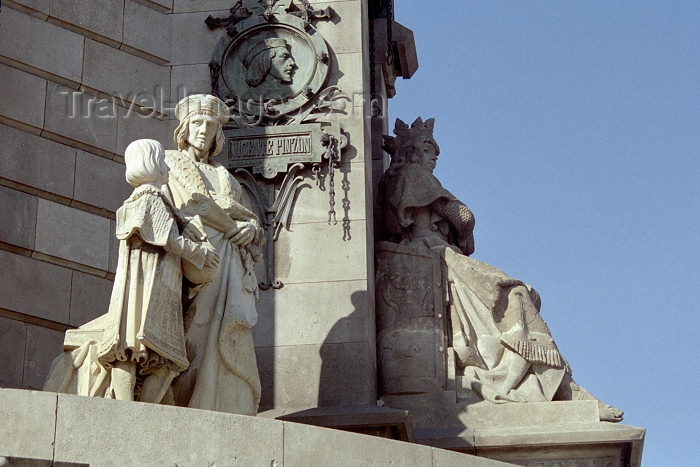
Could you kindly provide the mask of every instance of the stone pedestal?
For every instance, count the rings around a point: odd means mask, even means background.
[[[264,417],[273,417],[280,420],[336,429],[409,442],[415,442],[411,418],[409,411],[369,405],[367,406],[322,407],[297,411],[290,409],[284,409],[280,415],[280,410],[272,410],[258,415]]]
[[[481,399],[476,393],[461,388],[460,376],[456,371],[450,333],[446,278],[439,253],[430,249],[421,250],[387,242],[378,242],[375,248],[377,256],[377,335],[379,387],[380,400],[385,406],[410,412],[415,442],[525,466],[640,466],[645,429],[600,421],[598,402],[594,400],[495,404]]]
[[[599,421],[598,404],[594,401],[561,401],[555,402],[494,404],[484,401],[470,404],[453,402],[454,393],[447,391],[440,396],[422,401],[431,405],[418,406],[422,402],[416,399],[410,402],[404,397],[402,402],[415,404],[409,411],[412,417],[416,439],[418,443],[471,454],[525,466],[557,466],[561,465],[592,466],[640,466],[645,433],[646,429]],[[402,405],[395,399],[388,401],[394,407]]]
[[[287,466],[329,465],[340,466],[372,465],[381,466],[398,463],[403,466],[504,466],[503,462],[447,451],[442,449],[285,421],[168,406],[14,389],[0,389],[0,465],[33,467],[57,465],[70,467],[124,465],[155,466],[200,466],[204,465]]]
[[[377,269],[376,274],[377,340],[379,396],[428,393],[446,389],[447,379],[447,368],[445,356],[448,346],[446,329],[447,323],[444,313],[444,289],[441,271],[440,255],[429,250],[422,251],[389,242],[378,242],[375,247]]]

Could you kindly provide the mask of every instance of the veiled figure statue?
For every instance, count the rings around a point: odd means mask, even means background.
[[[440,149],[433,137],[433,118],[424,122],[419,118],[410,127],[399,119],[396,123],[395,137],[385,136],[384,149],[392,156],[391,165],[382,178],[379,188],[379,202],[384,211],[385,230],[389,241],[419,250],[430,250],[440,254],[448,285],[451,322],[449,340],[454,351],[457,374],[461,375],[461,391],[468,391],[494,403],[517,402],[542,402],[556,400],[598,400],[573,381],[569,365],[559,351],[547,325],[540,315],[540,298],[534,289],[494,267],[470,257],[474,250],[474,216],[468,207],[443,187],[433,174]],[[598,401],[601,421],[621,421],[623,413],[611,406]]]
[[[186,214],[200,216],[209,242],[213,245],[220,259],[219,273],[204,291],[192,290],[189,295],[195,297],[186,305],[184,322],[186,346],[189,366],[172,384],[174,403],[182,406],[254,416],[257,412],[261,391],[251,329],[258,319],[256,309],[258,294],[254,264],[260,257],[260,247],[263,240],[262,230],[256,216],[242,204],[242,187],[223,165],[211,159],[222,151],[224,144],[222,125],[229,120],[228,110],[222,101],[212,95],[193,95],[178,102],[175,113],[180,123],[175,132],[174,139],[178,149],[166,151],[165,161],[171,172],[165,191],[176,206]]]

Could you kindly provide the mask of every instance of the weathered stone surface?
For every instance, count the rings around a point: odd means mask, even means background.
[[[0,281],[3,285],[3,292],[0,296],[0,307],[21,313],[62,323],[67,323],[70,297],[70,290],[71,272],[64,268],[27,257],[18,255],[4,251],[0,251],[0,262],[3,266],[0,270]]]
[[[46,80],[5,65],[0,64],[0,79],[4,85],[0,90],[0,115],[26,124],[38,128],[43,128],[45,96],[46,98]]]
[[[137,403],[22,390],[0,389],[0,415],[6,423],[0,424],[0,452],[15,459],[33,460],[29,465],[44,465],[44,461],[54,461],[56,465],[90,464],[97,465],[173,465],[185,466],[237,464],[255,466],[285,465],[289,466],[326,465],[348,466],[360,465],[381,466],[395,464],[410,466],[451,466],[456,465],[496,466],[504,464],[461,454],[445,452],[425,446],[290,422],[151,404]],[[116,432],[120,433],[120,440],[131,448],[126,450],[121,443],[96,443],[95,439],[108,439]],[[139,421],[139,430],[133,429],[135,419]]]
[[[106,313],[108,309],[109,305],[113,281],[76,271],[73,271],[71,290],[71,300],[70,307],[69,324],[73,326],[80,326],[93,319]]]
[[[53,456],[54,429],[56,417],[56,394],[14,389],[0,389],[0,420],[4,420],[0,425],[0,454],[16,457],[43,460],[51,460]]]
[[[121,42],[124,16],[124,0],[51,0],[50,16],[88,32],[90,36],[98,35],[103,36],[117,43]]]
[[[294,225],[291,231],[282,230],[278,240],[275,244],[276,277],[286,284],[291,283],[322,282],[331,277],[335,280],[359,280],[366,279],[368,275],[368,264],[366,260],[366,226],[364,221],[351,221],[347,227],[351,240],[343,240],[343,223],[340,219],[337,225],[330,225],[326,222]],[[344,265],[340,269],[337,265]]]
[[[512,466],[512,464],[484,458],[458,452],[449,451],[444,449],[433,448],[432,455],[432,465],[436,467],[439,466],[454,466],[485,467]]]
[[[74,198],[78,201],[115,212],[133,190],[125,180],[125,165],[82,151],[77,151],[75,171],[75,191]]]
[[[318,31],[329,44],[336,54],[352,52],[361,53],[363,49],[362,30],[362,23],[363,19],[362,12],[363,7],[362,2],[343,1],[345,2],[320,2],[312,4],[315,9],[324,9],[329,6],[335,11],[334,21],[319,21],[314,25]]]
[[[64,332],[35,325],[29,324],[27,330],[27,337],[24,366],[23,383],[24,387],[32,389],[41,389],[46,379],[51,363],[55,357],[63,351],[63,342]]]
[[[24,63],[29,66],[64,79],[77,85],[81,80],[83,64],[83,37],[60,27],[30,16],[12,9],[4,9],[3,14],[3,26],[0,30],[0,55],[16,61]]]
[[[149,0],[150,2],[159,6],[167,10],[172,10],[173,6],[173,0]]]
[[[125,150],[128,145],[135,140],[147,138],[156,140],[162,143],[164,147],[168,148],[174,145],[172,137],[174,128],[172,121],[151,117],[142,114],[122,107],[118,107],[117,134],[116,154],[123,156]]]
[[[0,316],[0,356],[0,386],[5,387],[10,386],[21,387],[22,383],[25,350],[27,335],[27,324],[14,320]]]
[[[575,462],[596,465],[622,465],[639,466],[641,462],[641,454],[646,430],[636,427],[597,422],[587,423],[539,425],[490,428],[476,428],[474,435],[474,440],[477,451],[481,455],[511,463],[534,465],[552,462],[559,462],[563,465]],[[518,446],[517,451],[511,446]]]
[[[446,413],[435,418],[436,407],[428,407],[418,410],[411,409],[414,423],[423,424],[426,418],[433,417],[432,429],[416,429],[416,442],[440,448],[475,452],[480,456],[523,465],[566,465],[584,460],[586,465],[622,465],[639,466],[645,431],[639,428],[598,421],[598,410],[596,401],[563,401],[561,402],[509,404],[496,405],[484,402],[466,405],[458,423]],[[624,461],[628,452],[629,460]]]
[[[578,401],[535,402],[527,404],[493,404],[485,401],[473,404],[466,405],[460,417],[468,426],[475,427],[516,426],[527,420],[528,425],[546,425],[566,423],[595,423],[599,421],[598,408],[597,402],[592,400]]]
[[[170,27],[171,15],[155,10],[144,5],[131,0],[127,0],[124,6],[124,44],[131,47],[167,61],[170,58],[172,42],[170,36],[172,31]]]
[[[260,406],[261,410],[272,408],[356,405],[376,403],[374,372],[374,356],[370,354],[368,342],[256,348],[256,351],[263,393]]]
[[[38,212],[36,243],[36,251],[106,271],[108,267],[110,230],[109,229],[109,219],[45,200],[40,198]]]
[[[210,70],[208,64],[196,64],[194,65],[183,65],[173,66],[171,70],[171,92],[170,90],[171,101],[178,101],[188,95],[202,93],[207,93],[211,92],[211,83]]]
[[[36,197],[0,185],[0,206],[7,206],[0,215],[0,241],[28,249],[33,249],[35,237],[37,208],[37,201]]]
[[[168,101],[170,86],[170,75],[168,67],[164,67],[143,59],[92,40],[86,38],[85,51],[85,72],[83,78],[83,84],[92,89],[109,94],[115,98],[117,103],[126,106],[133,102],[151,111],[162,112],[162,103]]]
[[[357,406],[322,407],[298,410],[292,409],[275,409],[259,414],[261,416],[294,423],[300,423],[319,427],[332,428],[368,435],[409,442],[416,442],[411,425],[411,417],[409,412],[405,410],[387,408],[375,405],[359,405]]]
[[[364,76],[367,71],[363,66],[364,61],[362,53],[346,53],[336,54],[331,51],[331,59],[335,66],[332,67],[328,80],[328,85],[334,85],[339,86],[343,93],[349,96],[352,96],[354,104],[357,105],[362,102],[363,92],[363,85],[367,80]],[[365,97],[369,100],[369,96]]]
[[[60,85],[49,82],[47,92],[47,100],[44,129],[66,139],[68,143],[78,146],[84,145],[101,149],[111,153],[115,153],[117,127],[111,104],[108,100],[96,97],[86,93],[75,91]]]
[[[211,54],[220,38],[225,34],[224,28],[222,28],[211,31],[204,22],[206,16],[201,13],[183,13],[172,15],[172,27],[173,35],[179,37],[188,37],[187,47],[174,47],[171,54],[171,64],[176,65],[199,64],[208,64],[211,59]],[[229,16],[228,8],[232,6],[227,1],[223,11],[210,11],[209,13],[215,16]],[[198,11],[202,11],[199,6],[197,5]]]
[[[348,164],[336,169],[334,174],[335,188],[334,207],[339,225],[345,220],[362,220],[366,218],[365,205],[366,200],[364,188],[365,182],[364,163]],[[311,177],[311,172],[307,170],[304,182],[293,204],[290,216],[291,228],[295,228],[296,224],[328,222],[330,204],[330,178],[324,169],[321,174],[323,178],[323,190],[319,189],[316,180]]]
[[[447,351],[446,324],[443,308],[443,285],[440,256],[427,249],[419,250],[387,242],[379,242],[375,245],[376,267],[376,310],[378,361],[379,395],[430,393],[445,388],[448,377],[445,370],[445,355]]]
[[[257,347],[303,345],[329,343],[360,342],[368,340],[369,316],[366,295],[366,281],[342,281],[284,285],[283,289],[262,291],[259,307],[261,311],[257,324],[253,329],[253,337]]]
[[[40,13],[44,19],[49,13],[51,0],[14,0],[14,2],[18,4]]]
[[[362,465],[390,465],[394,463],[399,463],[404,466],[428,466],[433,465],[433,452],[419,445],[333,430],[329,430],[312,426],[285,422],[285,438],[284,463],[285,467],[316,465],[351,466]]]
[[[479,427],[475,429],[475,440],[476,446],[502,446],[523,445],[583,443],[605,442],[618,441],[622,439],[640,440],[644,438],[645,430],[635,427],[594,421],[592,422],[541,424],[534,423],[527,426],[519,426]],[[568,405],[571,402],[563,402]]]
[[[283,450],[283,428],[281,422],[265,419],[151,404],[90,398],[60,394],[58,398],[55,461],[89,463],[93,465],[110,465],[118,458],[121,465],[178,465],[182,466],[238,464],[256,466],[270,466],[282,462]],[[95,439],[107,439],[114,436],[115,427],[119,427],[120,443],[99,443],[99,449],[95,443]],[[139,430],[132,429],[135,420],[139,420]],[[124,449],[124,446],[139,447],[135,449]]]
[[[3,156],[0,160],[0,177],[68,198],[72,197],[73,193],[75,158],[75,149],[15,128],[0,124],[0,139],[3,143]]]
[[[225,0],[174,0],[173,5],[173,13],[184,13],[205,11],[222,10],[229,8],[232,6],[229,1]]]

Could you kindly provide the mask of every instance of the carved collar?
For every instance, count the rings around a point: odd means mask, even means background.
[[[187,155],[180,151],[170,150],[166,152],[166,163],[171,169],[170,173],[190,195],[194,193],[199,193],[213,199],[214,197],[206,187],[197,163]],[[217,195],[235,199],[234,188],[232,185],[230,175],[225,167],[217,161],[211,161],[210,165],[216,172],[222,192]]]

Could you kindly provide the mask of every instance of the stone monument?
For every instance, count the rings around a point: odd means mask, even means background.
[[[385,136],[385,149],[391,156],[391,164],[379,183],[378,202],[383,210],[385,241],[377,242],[377,351],[380,399],[386,406],[411,410],[418,438],[446,441],[450,436],[443,430],[473,427],[478,424],[473,415],[476,406],[484,414],[495,410],[493,416],[510,417],[513,426],[534,424],[523,416],[532,406],[532,414],[549,410],[546,406],[554,401],[589,401],[595,404],[595,418],[603,422],[620,422],[623,415],[621,411],[597,399],[573,380],[571,369],[559,351],[546,323],[540,315],[540,297],[535,289],[492,266],[471,257],[475,250],[473,233],[475,219],[470,209],[441,185],[433,174],[440,150],[433,136],[434,121],[417,118],[410,126],[400,120],[396,120],[395,137]],[[567,421],[566,405],[560,407],[557,423],[577,423],[579,415],[572,411]],[[625,454],[616,453],[611,458],[624,460]],[[509,460],[525,460],[528,456],[523,455]],[[515,407],[524,403],[524,412]]]
[[[180,123],[173,136],[178,150],[164,152],[160,144],[151,140],[135,141],[126,150],[126,179],[137,189],[117,213],[117,236],[121,241],[117,273],[108,314],[67,333],[63,355],[58,357],[44,390],[133,400],[135,386],[138,400],[158,403],[167,395],[165,403],[249,415],[257,414],[261,391],[251,331],[257,320],[257,281],[253,265],[261,258],[260,246],[264,239],[258,218],[241,203],[242,187],[220,163],[210,159],[222,151],[224,144],[222,125],[228,121],[229,113],[223,102],[212,95],[192,95],[178,102],[176,115]]]
[[[572,380],[569,365],[559,351],[545,322],[539,314],[540,298],[535,289],[491,266],[470,257],[474,250],[474,216],[467,206],[444,189],[433,173],[440,150],[432,135],[434,119],[424,122],[419,117],[410,127],[401,120],[396,121],[395,137],[387,136],[385,148],[392,157],[391,165],[380,182],[378,203],[384,207],[386,235],[394,245],[380,245],[377,276],[379,300],[378,357],[383,395],[429,393],[445,387],[445,368],[460,380],[456,400],[472,400],[476,397],[495,403],[518,402],[546,402],[554,400],[597,400],[601,420],[615,422],[622,421],[622,412],[598,400]],[[433,269],[432,257],[439,261],[441,267]],[[455,353],[453,358],[447,357],[448,349]]]
[[[189,366],[183,323],[182,305],[183,273],[197,279],[196,289],[205,289],[218,273],[219,257],[204,235],[198,219],[188,219],[176,208],[161,189],[168,179],[168,167],[165,163],[163,146],[152,140],[137,140],[126,148],[126,180],[136,189],[117,212],[116,236],[120,240],[117,270],[108,313],[74,330],[67,330],[63,354],[56,358],[44,388],[48,391],[118,399],[160,403],[174,378]]]
[[[0,136],[5,144],[0,164],[0,205],[4,216],[0,231],[0,279],[6,287],[0,295],[0,419],[0,462],[73,465],[110,463],[198,465],[202,463],[383,465],[400,459],[408,465],[499,465],[488,457],[521,464],[570,460],[639,465],[644,430],[599,421],[607,406],[594,399],[571,401],[576,387],[539,314],[535,290],[494,269],[463,270],[471,249],[468,209],[448,196],[409,207],[396,204],[399,215],[390,220],[392,183],[382,183],[382,206],[378,205],[380,179],[403,174],[398,165],[389,170],[390,133],[386,108],[397,78],[410,78],[418,67],[412,32],[394,20],[392,0],[207,0],[91,0],[59,1],[9,0],[3,3],[0,36]],[[139,154],[161,154],[158,144],[163,145],[169,180],[146,180],[135,190],[124,179],[127,145],[138,139]],[[436,225],[445,244],[402,225],[409,210],[419,228]],[[486,297],[470,280],[485,274],[501,288]],[[55,355],[59,355],[46,388],[101,397],[31,391],[41,388]],[[415,168],[406,169],[433,187],[430,156],[426,157],[424,175]],[[130,266],[151,264],[143,283]],[[317,425],[375,435],[371,437],[308,426]],[[132,299],[156,291],[139,309]],[[112,439],[118,431],[121,443],[94,443],[95,439]],[[141,211],[158,212],[158,222],[149,222]],[[132,429],[138,419],[149,436]],[[167,347],[157,341],[167,333]]]

